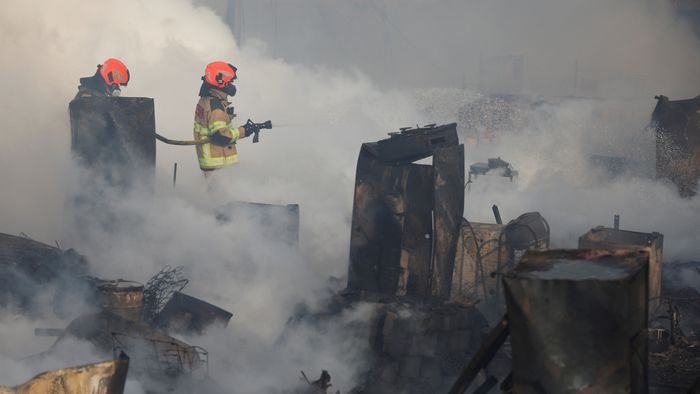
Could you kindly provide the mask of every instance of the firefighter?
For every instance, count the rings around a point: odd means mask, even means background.
[[[208,137],[212,142],[198,145],[196,149],[200,167],[206,177],[215,170],[238,162],[236,145],[236,141],[249,135],[244,126],[234,127],[231,121],[234,116],[232,107],[228,108],[231,102],[227,101],[228,96],[235,96],[236,88],[233,82],[237,77],[236,72],[237,68],[226,62],[217,61],[206,65],[205,73],[199,94],[200,98],[196,106],[194,126],[194,134],[196,141]]]
[[[97,70],[93,76],[89,77],[80,78],[80,85],[75,98],[90,96],[120,96],[122,86],[126,87],[130,78],[130,74],[128,69],[124,63],[117,59],[113,58],[109,58],[103,62],[103,64],[97,66]]]

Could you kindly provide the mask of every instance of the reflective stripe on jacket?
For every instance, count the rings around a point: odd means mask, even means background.
[[[200,168],[205,171],[217,169],[226,165],[234,164],[238,162],[237,153],[235,142],[240,138],[245,137],[239,127],[234,127],[231,123],[231,118],[228,114],[225,109],[229,104],[226,100],[226,94],[212,89],[211,96],[201,97],[196,107],[194,125],[194,135],[197,140],[210,136],[217,132],[224,136],[232,139],[232,144],[225,146],[216,145],[211,143],[202,144],[196,147]]]

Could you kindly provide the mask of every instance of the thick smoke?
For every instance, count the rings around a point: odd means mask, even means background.
[[[276,340],[298,301],[316,302],[329,276],[344,276],[346,269],[355,162],[361,141],[377,140],[400,126],[455,121],[459,107],[478,97],[474,91],[417,88],[424,86],[479,86],[475,59],[509,53],[527,53],[524,92],[549,96],[570,94],[572,66],[579,58],[580,90],[598,96],[636,98],[624,104],[626,117],[619,129],[590,132],[596,104],[565,100],[533,109],[528,127],[502,136],[498,144],[467,148],[467,163],[498,156],[512,162],[521,175],[514,184],[495,178],[481,178],[469,188],[465,213],[468,219],[490,221],[489,206],[498,203],[506,219],[537,209],[551,222],[555,246],[575,246],[576,238],[594,225],[610,223],[613,213],[621,213],[624,228],[665,233],[665,253],[671,260],[696,257],[698,236],[693,227],[700,212],[700,199],[681,200],[668,185],[646,179],[605,181],[586,162],[591,153],[635,155],[648,163],[650,135],[643,131],[653,106],[650,94],[695,95],[699,86],[696,44],[660,2],[540,1],[526,5],[501,2],[422,1],[386,2],[392,34],[399,34],[396,24],[422,25],[393,50],[391,68],[392,90],[378,90],[377,81],[357,70],[371,62],[350,49],[340,72],[333,62],[310,64],[291,63],[271,55],[285,56],[264,43],[250,40],[241,49],[223,21],[212,10],[181,0],[123,1],[115,11],[93,2],[72,0],[58,3],[30,1],[0,4],[1,79],[7,93],[0,106],[6,139],[0,146],[0,178],[5,186],[0,196],[0,232],[24,232],[49,243],[56,239],[88,256],[100,276],[144,281],[164,265],[184,265],[191,282],[187,292],[234,312],[230,327],[187,340],[210,349],[213,378],[249,393],[283,388],[295,381],[298,368],[314,376],[324,367],[332,373],[336,389],[348,390],[362,361],[362,346],[342,334],[343,325],[366,319],[369,312],[363,307],[350,311],[322,334],[305,326],[289,335],[293,340],[282,346]],[[171,138],[190,139],[194,107],[204,65],[213,60],[229,60],[239,67],[238,95],[233,100],[241,121],[272,119],[276,129],[261,134],[261,144],[239,143],[241,164],[215,174],[216,193],[206,194],[207,186],[198,169],[194,149],[158,145],[156,198],[150,199],[140,193],[112,196],[122,211],[140,218],[142,225],[119,235],[94,229],[89,240],[69,238],[63,231],[64,187],[82,171],[71,163],[67,104],[75,93],[78,77],[92,75],[95,65],[108,57],[118,57],[128,63],[133,78],[123,95],[155,97],[157,130]],[[301,204],[301,251],[297,254],[282,245],[268,244],[254,220],[217,225],[211,209],[232,200]],[[0,349],[0,383],[18,383],[48,364],[27,366],[12,361],[47,348],[50,341],[33,339],[31,327],[66,325],[51,315],[40,321],[28,320],[8,311],[0,319],[0,336],[7,338]],[[373,13],[339,1],[323,5],[345,10],[344,18],[371,18]],[[357,32],[340,31],[335,26],[336,48],[354,41]],[[589,81],[621,80],[619,89],[590,87]],[[616,77],[642,74],[641,90]],[[612,150],[620,141],[641,143],[639,149]],[[178,162],[178,185],[172,190],[172,163]],[[318,57],[313,46],[297,51],[311,59]],[[89,350],[81,360],[66,357],[65,363],[93,361]],[[418,21],[452,20],[429,28]],[[416,54],[413,45],[429,48],[432,53]],[[327,40],[321,29],[314,37],[320,42]],[[330,30],[334,13],[325,13]]]

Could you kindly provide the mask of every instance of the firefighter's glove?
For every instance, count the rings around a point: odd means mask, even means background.
[[[214,145],[223,146],[228,146],[234,143],[235,141],[231,138],[223,135],[219,132],[216,132],[211,135],[210,140]]]

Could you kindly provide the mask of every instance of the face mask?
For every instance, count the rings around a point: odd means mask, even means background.
[[[230,96],[234,96],[236,93],[236,86],[231,83],[230,83],[226,85],[223,90],[226,94]]]
[[[111,85],[109,89],[110,89],[110,95],[114,97],[119,97],[121,93],[121,91],[118,84],[117,86],[115,83],[115,85]]]

